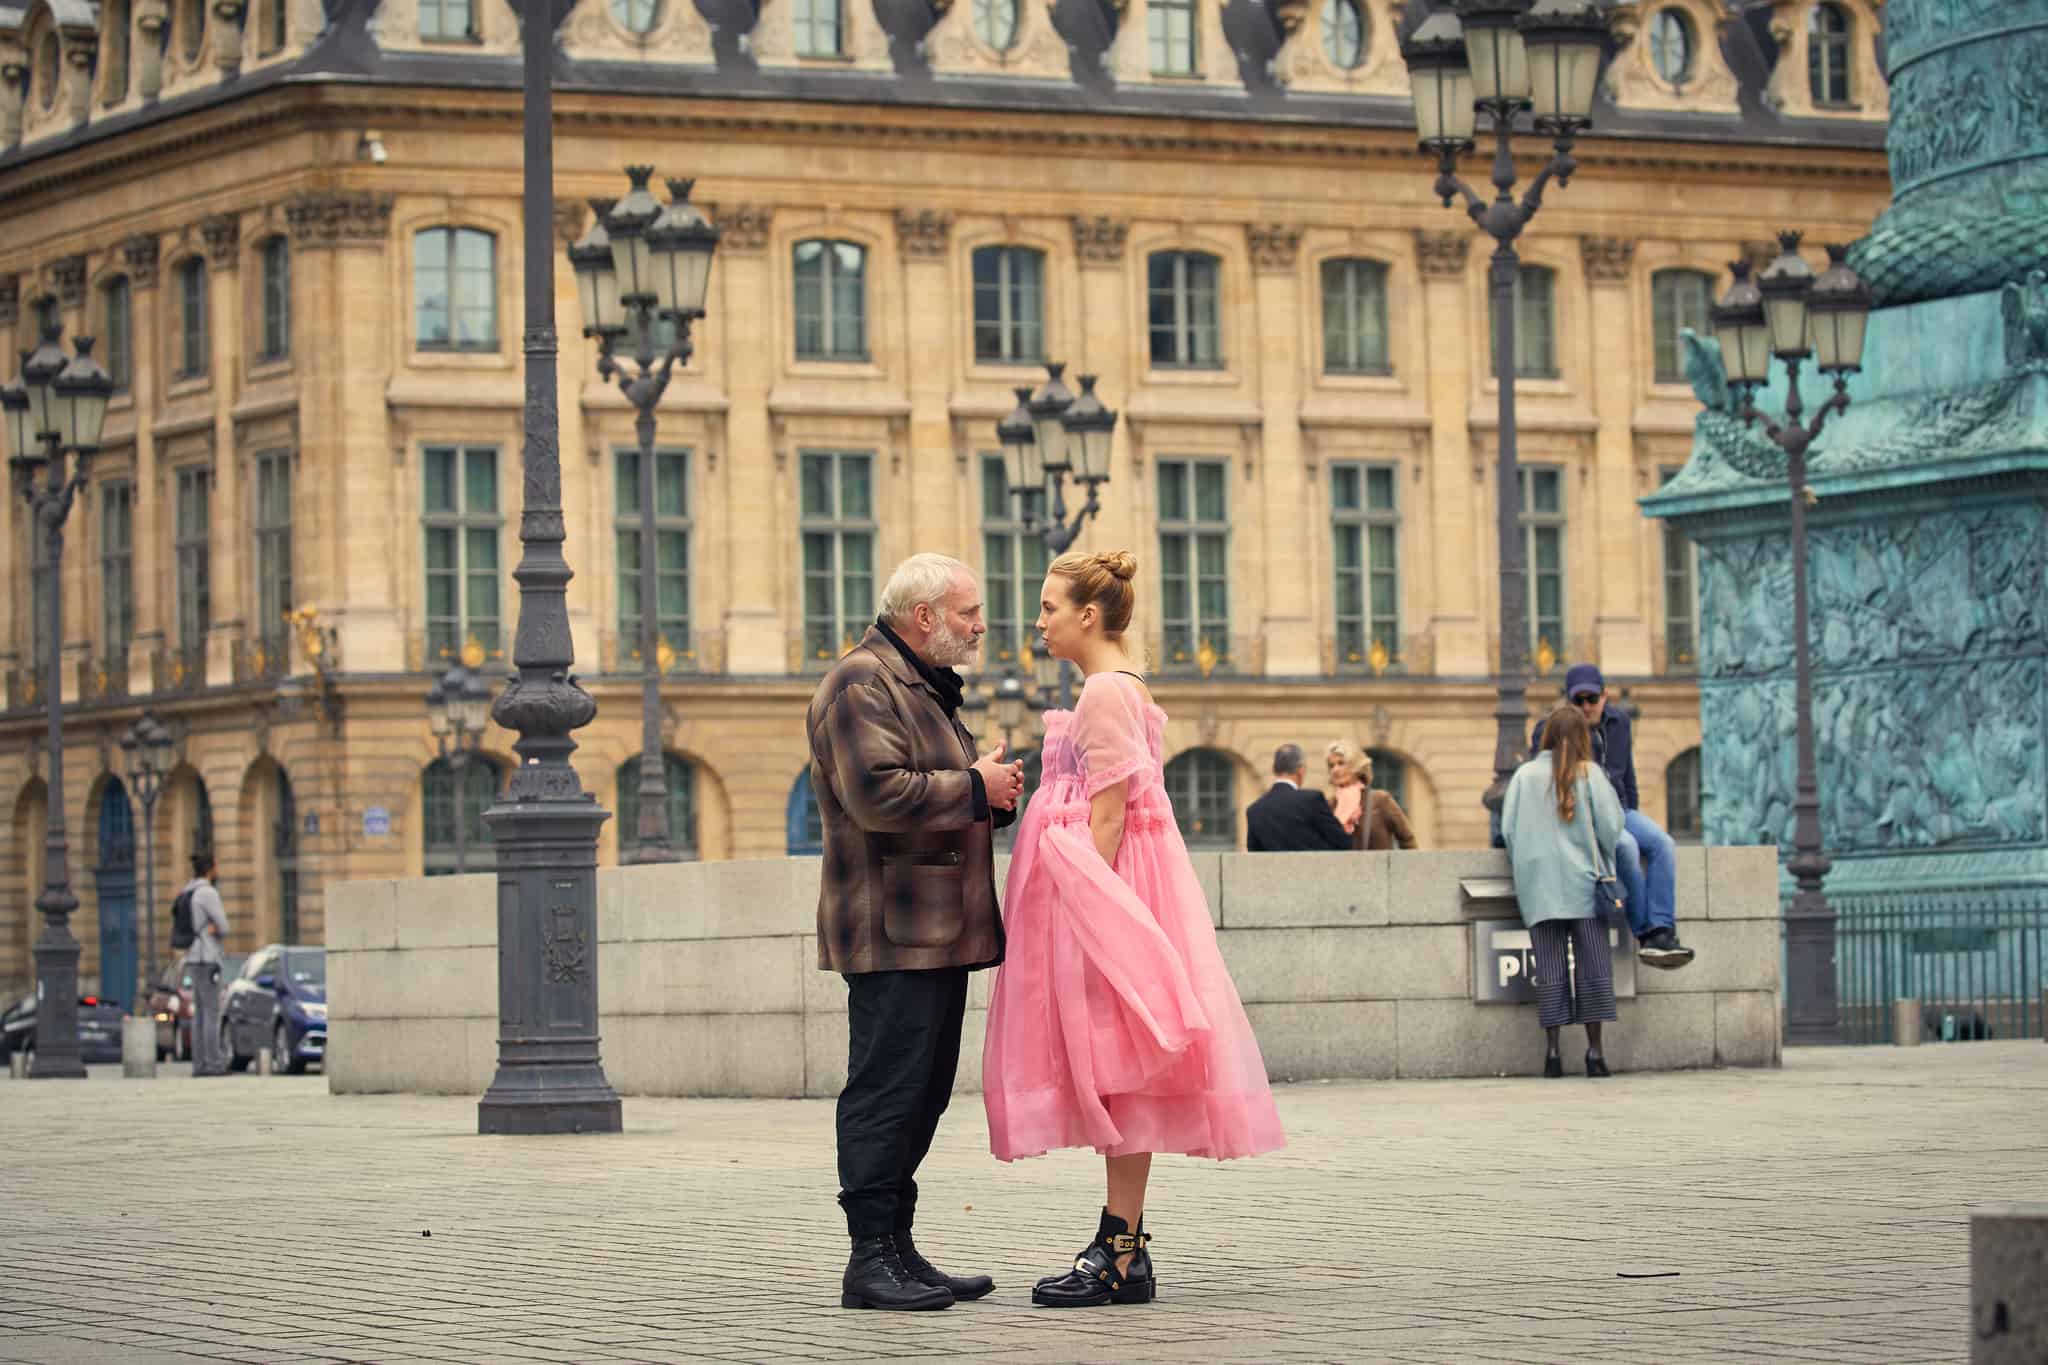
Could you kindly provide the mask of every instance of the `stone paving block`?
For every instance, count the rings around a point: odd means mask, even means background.
[[[1353,852],[1295,854],[1280,864],[1270,854],[1218,854],[1221,876],[1220,923],[1230,929],[1299,926],[1359,926],[1388,924],[1386,865],[1384,859],[1363,857]]]
[[[1780,918],[1779,883],[1777,851],[1771,847],[1708,847],[1707,851],[1707,916],[1712,919],[1737,919]]]
[[[495,875],[471,874],[456,876],[409,879],[396,883],[398,947],[405,949],[492,945],[496,944],[498,883]]]
[[[1467,1000],[1399,1000],[1396,1015],[1398,1076],[1405,1078],[1538,1074],[1541,1065],[1542,1037],[1534,1005],[1497,1005],[1474,1009]]]
[[[1782,956],[1780,921],[1773,919],[1709,920],[1680,925],[1681,940],[1696,951],[1695,961],[1680,969],[1666,970],[1639,965],[1636,976],[1638,994],[1652,995],[1744,990],[1779,991]]]
[[[1335,1002],[1247,1004],[1246,1009],[1270,1077],[1275,1083],[1303,1076],[1391,1079],[1396,1073],[1396,1004],[1390,1001],[1345,1001]]]
[[[1486,849],[1417,849],[1365,855],[1387,859],[1389,871],[1389,922],[1396,924],[1437,923],[1463,923],[1466,918],[1458,882],[1465,877],[1508,877],[1509,867],[1505,851]]]
[[[1718,992],[1715,997],[1715,1065],[1776,1068],[1782,1061],[1782,1023],[1779,994],[1775,991]]]
[[[1716,998],[1709,994],[1643,996],[1618,1002],[1619,1018],[1604,1043],[1612,1067],[1620,1071],[1667,1070],[1713,1066],[1716,1047]],[[1577,1042],[1566,1042],[1567,1053],[1574,1047],[1583,1054],[1583,1033],[1577,1033]]]
[[[388,949],[397,947],[396,922],[396,883],[387,879],[331,882],[325,891],[326,945],[331,950]]]
[[[1470,997],[1468,932],[1462,924],[1354,929],[1223,929],[1218,943],[1243,1000],[1276,1003],[1322,1000],[1394,999],[1400,997]]]

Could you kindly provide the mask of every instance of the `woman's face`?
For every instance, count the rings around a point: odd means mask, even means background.
[[[1035,629],[1043,642],[1046,652],[1056,659],[1076,660],[1081,642],[1096,626],[1096,612],[1075,606],[1069,594],[1070,581],[1063,576],[1048,574],[1041,587],[1040,612],[1035,623]]]
[[[1349,786],[1356,780],[1355,772],[1340,753],[1329,753],[1326,758],[1329,779],[1333,786]]]

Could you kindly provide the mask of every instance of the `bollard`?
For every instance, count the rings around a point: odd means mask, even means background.
[[[9,1074],[12,1079],[25,1079],[27,1075],[29,1057],[27,1053],[18,1050],[9,1053]]]
[[[1911,998],[1897,998],[1892,1003],[1892,1021],[1893,1043],[1898,1046],[1917,1046],[1923,1041],[1922,1008],[1919,1000]]]
[[[122,1050],[123,1074],[125,1078],[155,1078],[157,1063],[157,1034],[155,1021],[151,1016],[126,1016],[122,1022]]]
[[[1970,1224],[1971,1306],[1970,1365],[2037,1365],[2048,1358],[2048,1203],[1994,1205],[1973,1211]]]
[[[254,1061],[253,1069],[258,1076],[268,1076],[273,1074],[273,1067],[272,1054],[268,1048],[259,1048]]]

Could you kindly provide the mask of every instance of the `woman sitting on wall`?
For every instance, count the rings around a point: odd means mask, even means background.
[[[1340,823],[1353,838],[1353,847],[1361,850],[1414,849],[1418,844],[1407,817],[1391,793],[1373,788],[1373,767],[1369,756],[1349,741],[1334,741],[1325,750],[1329,779],[1327,796]]]

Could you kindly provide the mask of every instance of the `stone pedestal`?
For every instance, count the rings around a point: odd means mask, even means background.
[[[2037,1365],[2048,1358],[2048,1203],[1995,1205],[1973,1212],[1971,1219],[1971,1269],[1970,1360],[1973,1365]]]
[[[1922,1009],[1920,1000],[1909,998],[1899,998],[1892,1001],[1892,1037],[1896,1046],[1918,1046],[1922,1040]]]
[[[122,1023],[123,1076],[127,1078],[154,1078],[156,1074],[157,1054],[157,1041],[155,1019],[146,1015],[125,1017]]]

